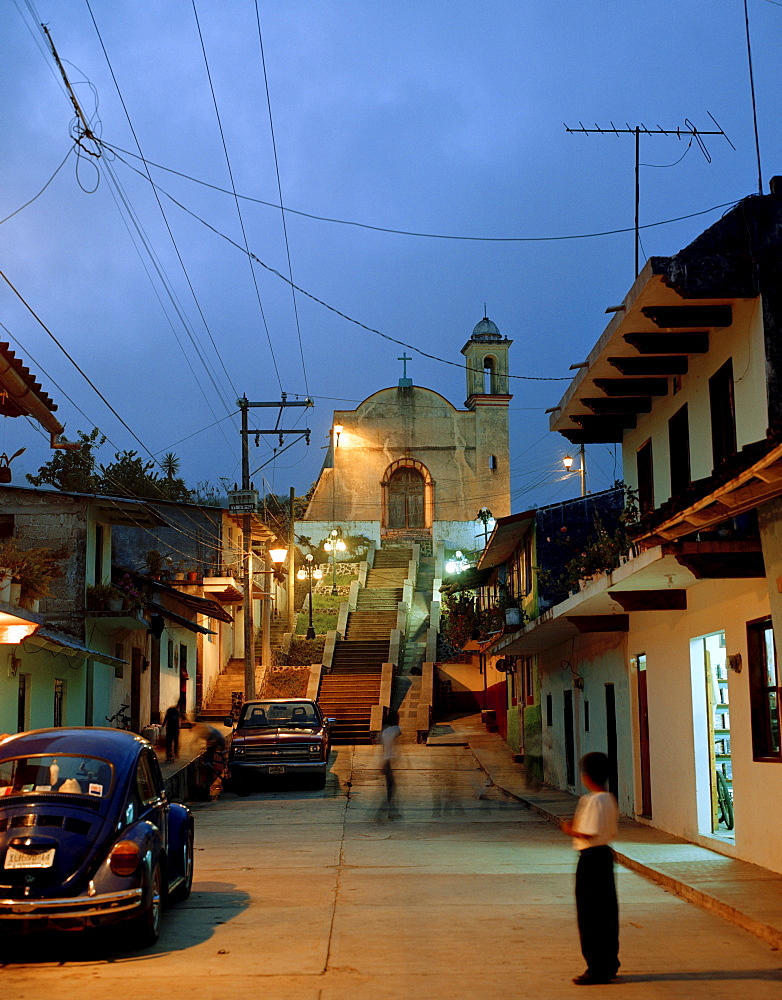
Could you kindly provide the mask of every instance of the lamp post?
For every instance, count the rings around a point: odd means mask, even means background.
[[[582,442],[579,450],[580,460],[580,467],[577,471],[580,473],[581,496],[586,496],[586,479],[585,450]],[[567,473],[570,473],[574,460],[572,456],[566,455],[563,459],[563,464]]]
[[[342,538],[342,531],[341,527],[335,527],[330,533],[329,537],[323,546],[325,551],[330,553],[332,564],[333,574],[332,595],[338,595],[337,582],[337,551],[344,552],[346,549],[346,544]]]
[[[312,595],[312,582],[313,578],[319,581],[322,577],[322,572],[319,567],[313,567],[313,554],[307,553],[305,557],[306,561],[304,566],[301,567],[297,573],[297,578],[300,580],[308,579],[309,611],[309,624],[306,635],[306,639],[315,639],[315,632],[313,622]]]
[[[493,529],[496,523],[491,511],[486,507],[482,507],[478,512],[475,519],[483,523],[484,545],[484,549],[486,548],[488,541],[488,532]]]

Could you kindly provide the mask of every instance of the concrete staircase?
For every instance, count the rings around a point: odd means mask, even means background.
[[[243,659],[233,659],[228,662],[225,670],[218,678],[210,700],[198,714],[198,721],[221,721],[231,713],[232,697],[232,691],[244,691],[245,683],[244,671],[245,667]]]
[[[332,726],[332,742],[336,744],[365,744],[371,742],[370,719],[372,706],[379,703],[382,664],[388,659],[390,632],[396,627],[398,607],[412,554],[410,549],[376,550],[374,564],[369,571],[365,588],[359,592],[356,609],[349,615],[344,638],[336,643],[331,672],[322,677],[318,701],[325,716],[337,720]]]

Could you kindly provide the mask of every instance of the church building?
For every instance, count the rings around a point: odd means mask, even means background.
[[[326,538],[333,528],[340,527],[344,535],[364,535],[379,545],[399,541],[416,541],[425,553],[443,542],[446,549],[473,553],[483,539],[483,526],[475,524],[478,511],[486,506],[496,518],[510,514],[509,405],[508,351],[512,341],[502,336],[494,322],[484,316],[461,351],[465,358],[467,400],[461,410],[434,390],[417,386],[406,375],[407,356],[403,354],[404,376],[397,385],[376,391],[355,409],[334,411],[329,450],[306,513],[297,528],[316,543]]]

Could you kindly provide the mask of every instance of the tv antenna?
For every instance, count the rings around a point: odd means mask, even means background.
[[[715,135],[723,136],[732,148],[736,148],[711,113],[707,112],[715,126],[716,130],[701,130],[695,127],[689,119],[684,119],[684,127],[664,129],[658,125],[650,129],[642,123],[633,127],[626,123],[624,127],[616,127],[612,121],[609,128],[601,127],[595,123],[594,128],[585,127],[580,121],[578,128],[572,128],[565,124],[566,131],[572,134],[576,133],[610,135],[633,135],[635,139],[635,277],[639,272],[639,253],[640,239],[639,228],[640,182],[640,135],[653,136],[674,136],[681,140],[684,136],[691,136],[690,142],[695,141],[707,162],[711,164],[711,156],[702,137]]]

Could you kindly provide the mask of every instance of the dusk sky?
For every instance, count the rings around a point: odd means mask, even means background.
[[[237,399],[314,398],[314,410],[289,410],[282,425],[312,428],[311,444],[296,443],[253,477],[259,491],[304,492],[319,472],[334,408],[347,409],[401,377],[403,352],[414,384],[435,389],[461,408],[466,395],[461,348],[485,312],[511,340],[513,511],[578,494],[578,476],[560,482],[560,461],[570,445],[549,431],[545,410],[559,401],[575,363],[584,359],[633,281],[634,152],[632,136],[568,134],[564,125],[715,129],[710,113],[730,138],[704,137],[711,163],[687,137],[643,135],[641,142],[642,257],[674,254],[759,185],[742,0],[257,0],[104,0],[3,0],[0,24],[1,96],[0,268],[29,307],[0,280],[0,332],[55,401],[68,438],[97,425],[110,440],[98,455],[106,463],[118,449],[178,454],[187,484],[240,478]],[[763,184],[782,169],[782,0],[748,0]],[[0,452],[28,451],[12,465],[17,486],[51,454],[40,432],[20,418],[0,420]],[[39,25],[45,22],[101,148],[100,157],[74,151],[73,109]],[[588,448],[589,489],[603,489],[622,473],[612,445]],[[316,302],[247,256],[244,243],[259,260],[338,312],[413,348],[386,340]],[[30,311],[39,318],[137,436],[113,414]],[[253,470],[273,457],[269,438],[250,456]],[[254,426],[268,427],[271,411],[254,411]],[[160,206],[145,173],[138,147],[158,188]]]

